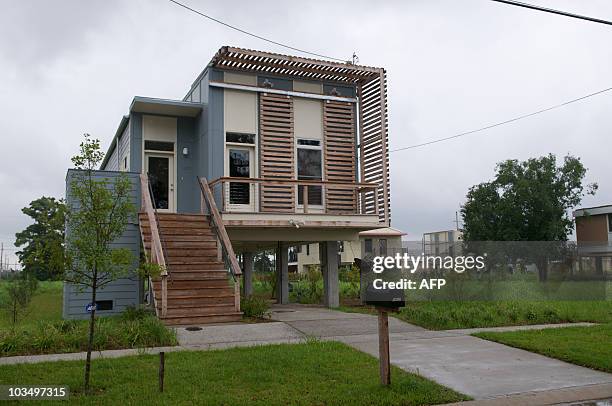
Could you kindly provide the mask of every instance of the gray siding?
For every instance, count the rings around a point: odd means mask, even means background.
[[[195,120],[191,118],[177,117],[177,158],[177,211],[180,213],[198,213],[200,210],[200,190],[197,182],[199,153],[198,149],[199,143],[197,137]],[[183,153],[184,147],[189,150],[187,157]]]
[[[119,170],[123,170],[128,171],[130,170],[130,165],[131,161],[130,156],[130,127],[129,122],[120,137],[118,143],[118,148]],[[124,168],[123,162],[127,157],[127,164]]]
[[[209,95],[207,115],[208,115],[208,136],[203,140],[208,153],[205,156],[207,169],[204,176],[210,181],[218,178],[224,176],[224,89],[220,88],[209,88]],[[223,76],[223,72],[213,70],[211,80],[222,80]],[[216,187],[215,192],[216,203],[220,208],[222,202],[220,189]]]
[[[118,150],[116,144],[116,142],[113,138],[113,143],[112,152],[107,162],[105,167],[101,169],[103,169],[109,171],[117,171],[119,170],[118,163]]]
[[[138,226],[138,219],[135,215],[129,222],[123,235],[113,244],[113,248],[126,248],[132,251],[135,261],[128,275],[109,284],[97,291],[97,300],[113,300],[113,309],[109,311],[97,311],[96,313],[101,316],[117,314],[123,311],[127,307],[141,303],[142,294],[141,290],[142,284],[135,272],[140,257],[140,234]],[[80,319],[89,316],[84,307],[90,302],[91,294],[90,288],[79,292],[78,286],[65,282],[63,301],[63,318]],[[140,190],[139,173],[126,173],[133,185],[131,197],[138,210],[140,204]],[[78,202],[75,202],[70,193],[70,187],[71,179],[77,171],[69,170],[67,175],[66,200],[67,205],[72,208],[78,208]],[[120,172],[97,171],[96,176],[100,178],[113,179],[120,175]],[[70,229],[66,228],[66,235],[70,236]]]
[[[130,121],[128,126],[130,127],[130,171],[138,173],[142,172],[142,151],[143,145],[142,114],[138,113],[132,113],[130,116]]]

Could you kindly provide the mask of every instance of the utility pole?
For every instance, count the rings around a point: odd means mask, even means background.
[[[459,226],[458,211],[456,211],[455,216],[456,230],[459,231]]]
[[[0,243],[0,272],[2,272],[4,268],[3,255],[3,251],[4,251],[3,247],[3,243]]]

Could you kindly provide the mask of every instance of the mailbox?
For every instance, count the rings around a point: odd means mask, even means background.
[[[365,303],[369,305],[390,308],[397,309],[405,306],[405,293],[403,289],[376,289],[370,282],[365,289]]]
[[[401,279],[401,272],[396,269],[386,269],[382,274],[377,274],[372,271],[372,259],[367,257],[358,262],[361,272],[362,296],[364,304],[393,309],[397,309],[405,306],[405,293],[403,289],[378,289],[373,286],[376,279],[382,279],[386,281],[393,281]],[[380,283],[376,286],[380,286]]]

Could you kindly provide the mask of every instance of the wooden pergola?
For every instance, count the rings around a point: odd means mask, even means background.
[[[377,206],[380,221],[390,224],[389,150],[388,135],[387,85],[386,72],[383,68],[355,65],[349,62],[342,63],[225,46],[219,50],[211,61],[211,65],[220,69],[259,74],[287,76],[297,79],[349,84],[357,87],[357,104],[359,151],[359,162],[360,182],[373,183],[378,184],[378,190],[365,193],[360,203],[363,213],[375,214]],[[378,197],[378,204],[374,201]]]

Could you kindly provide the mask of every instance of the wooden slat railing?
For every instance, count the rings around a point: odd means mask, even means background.
[[[166,262],[162,244],[158,227],[157,214],[151,197],[148,178],[146,174],[140,174],[141,184],[142,208],[147,216],[151,234],[151,252],[149,261],[159,265],[161,269],[160,279],[161,277],[161,316],[164,317],[167,315],[167,283],[168,275]],[[154,297],[154,303],[157,311],[156,301]],[[149,282],[152,287],[152,281],[150,277]]]
[[[198,178],[198,182],[201,190],[203,203],[202,208],[204,212],[204,205],[208,210],[210,220],[217,235],[218,243],[220,250],[219,257],[225,256],[229,266],[229,270],[234,280],[234,294],[236,311],[240,311],[240,277],[242,273],[224,224],[214,199],[210,186],[205,178]]]
[[[308,186],[320,186],[326,189],[353,190],[356,196],[356,200],[361,200],[362,204],[356,204],[354,207],[354,213],[347,214],[374,214],[379,213],[378,184],[374,183],[319,181],[311,180],[284,180],[264,178],[249,178],[221,177],[209,183],[211,189],[221,184],[223,199],[223,212],[229,211],[225,203],[227,199],[226,195],[231,189],[225,185],[229,183],[269,186],[295,186],[302,189],[303,193],[303,203],[300,208],[307,214],[311,208],[312,204],[309,200],[308,191]],[[365,193],[369,193],[373,195],[373,204],[369,206],[365,204]],[[328,210],[326,205],[323,204],[324,212],[336,212],[332,210]],[[298,209],[297,198],[294,209]],[[325,200],[325,191],[321,197]],[[342,213],[348,213],[343,210]]]

